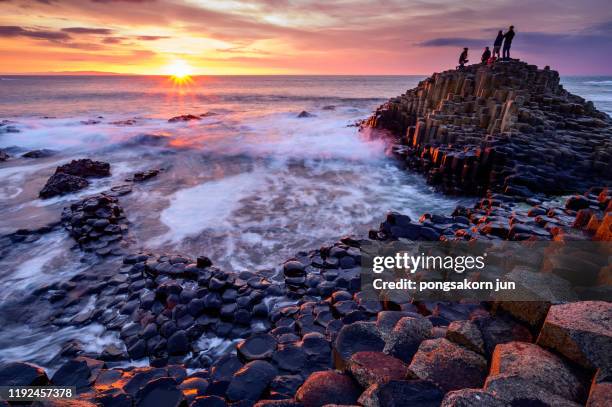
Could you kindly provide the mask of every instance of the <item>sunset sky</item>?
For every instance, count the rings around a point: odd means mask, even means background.
[[[336,1],[276,0],[247,1],[243,0],[0,0],[0,73],[23,73],[69,71],[98,71],[147,74],[171,74],[178,69],[194,74],[424,74],[454,67],[462,46],[470,47],[472,61],[478,60],[484,46],[491,45],[498,30],[514,23],[517,31],[512,55],[541,66],[548,65],[564,74],[612,74],[612,9],[610,0],[455,0],[340,0]]]

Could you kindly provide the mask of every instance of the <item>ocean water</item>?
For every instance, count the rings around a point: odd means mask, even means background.
[[[83,197],[116,186],[137,171],[162,168],[160,176],[136,185],[132,193],[120,198],[128,218],[134,250],[143,249],[209,256],[215,264],[230,270],[272,270],[300,250],[308,250],[334,241],[346,234],[362,234],[378,225],[390,209],[417,216],[424,212],[448,213],[459,203],[471,202],[453,197],[444,197],[431,190],[420,176],[404,172],[388,155],[385,140],[367,138],[354,127],[355,122],[368,117],[385,100],[415,86],[422,76],[333,76],[195,77],[191,83],[178,85],[164,77],[113,76],[35,77],[0,77],[0,120],[8,121],[0,130],[0,146],[14,158],[0,164],[0,236],[22,228],[33,229],[59,220],[62,208]],[[52,357],[66,340],[79,336],[94,352],[113,339],[96,327],[51,329],[34,310],[23,310],[27,295],[45,284],[65,280],[90,267],[64,231],[55,231],[28,245],[0,252],[0,359],[25,359],[51,367]],[[46,200],[38,200],[38,193],[57,166],[75,158],[90,158],[110,162],[112,177],[94,180],[86,190]],[[612,77],[562,78],[567,89],[595,102],[598,107],[612,115]],[[23,153],[35,149],[53,150],[50,157],[35,159],[20,158]],[[169,123],[167,119],[182,114],[205,115],[199,121]],[[313,117],[297,118],[300,111],[308,111]],[[19,132],[6,132],[7,125]]]

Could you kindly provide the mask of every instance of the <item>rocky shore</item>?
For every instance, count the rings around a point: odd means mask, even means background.
[[[612,404],[612,305],[609,301],[610,265],[602,266],[596,278],[600,300],[565,303],[511,302],[373,301],[360,292],[361,247],[367,240],[497,240],[612,241],[612,194],[610,190],[612,121],[590,103],[561,89],[556,72],[515,61],[435,74],[414,89],[382,106],[366,123],[363,131],[384,133],[398,141],[393,150],[408,168],[423,172],[429,181],[446,193],[479,194],[483,198],[472,208],[457,207],[452,214],[423,214],[418,220],[393,212],[367,236],[345,236],[333,244],[298,254],[268,275],[218,269],[208,257],[143,250],[132,240],[121,200],[135,182],[143,182],[159,173],[158,169],[137,174],[108,191],[81,200],[64,209],[60,223],[38,230],[21,230],[0,239],[0,247],[24,243],[63,226],[84,256],[99,259],[95,266],[65,282],[38,289],[32,300],[51,310],[48,326],[80,326],[96,323],[119,338],[99,353],[88,352],[78,340],[67,343],[57,357],[61,367],[52,373],[28,363],[17,362],[0,365],[0,385],[71,385],[77,388],[79,402],[58,401],[48,405],[155,406],[316,406],[333,405],[390,406],[604,406]],[[51,178],[104,176],[113,166],[90,160],[79,160],[59,168]],[[211,342],[224,340],[228,347],[222,352],[211,352]],[[572,195],[560,200],[555,194]]]

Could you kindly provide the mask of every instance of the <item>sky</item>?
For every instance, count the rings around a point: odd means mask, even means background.
[[[0,0],[0,73],[31,73],[77,71],[93,71],[144,74],[172,74],[176,72],[194,74],[425,74],[455,67],[462,47],[469,46],[471,62],[479,60],[483,47],[492,43],[498,30],[514,25],[517,33],[512,45],[512,56],[542,66],[548,65],[566,75],[612,75],[612,0],[338,0],[182,0]]]

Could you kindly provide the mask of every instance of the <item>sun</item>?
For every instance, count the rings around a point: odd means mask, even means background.
[[[192,78],[190,78],[193,73],[193,69],[188,63],[183,60],[178,59],[171,62],[165,69],[165,71],[175,83],[181,84],[190,82]]]

